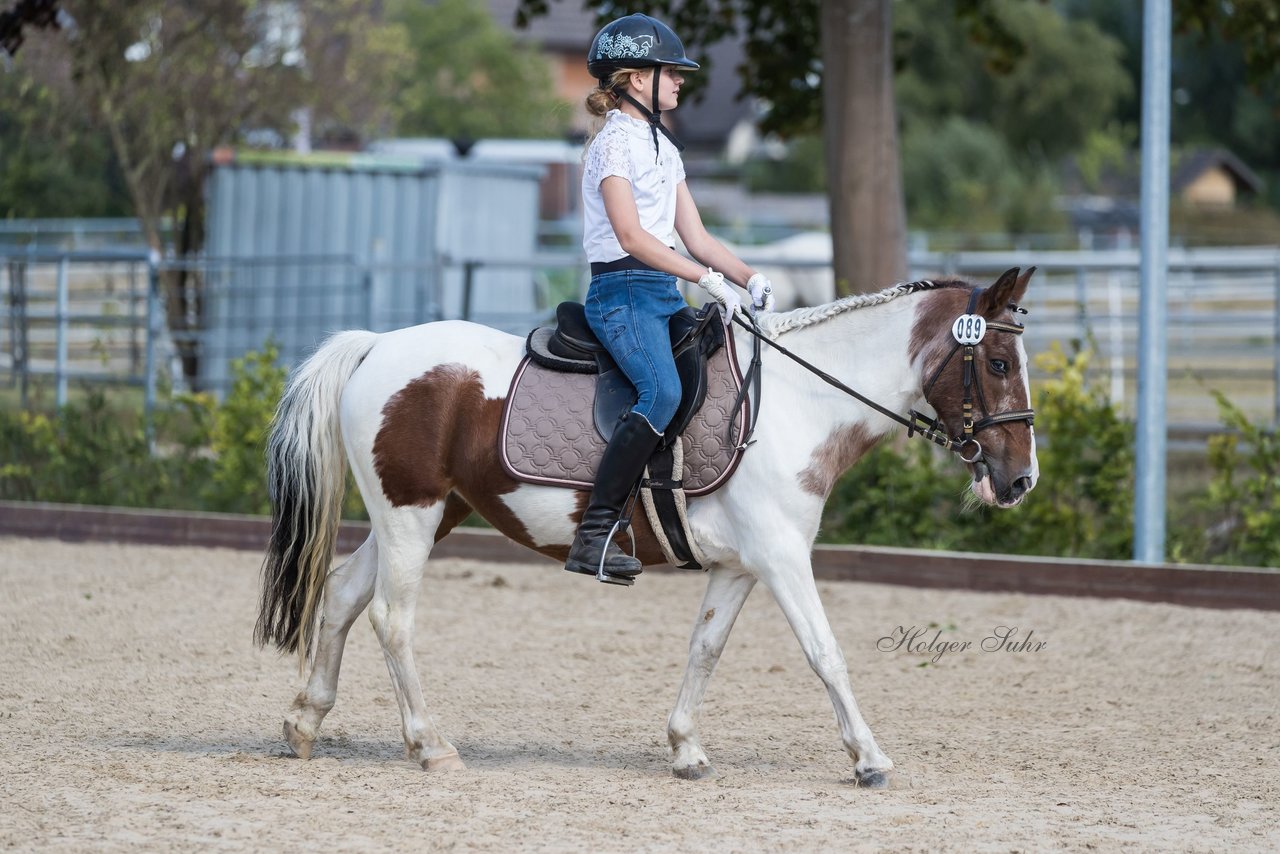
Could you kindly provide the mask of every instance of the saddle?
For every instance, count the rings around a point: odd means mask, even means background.
[[[597,464],[620,416],[632,407],[638,397],[634,388],[587,325],[583,304],[566,302],[556,307],[556,326],[533,329],[526,340],[526,355],[517,369],[504,407],[499,453],[504,468],[515,480],[590,491]],[[681,402],[647,469],[639,498],[668,560],[677,566],[701,569],[689,539],[684,499],[709,494],[729,479],[741,455],[740,440],[748,428],[748,401],[739,394],[742,383],[731,336],[726,336],[718,303],[697,312],[687,307],[670,320],[671,345],[682,387]]]
[[[556,307],[556,326],[532,330],[525,348],[530,359],[549,370],[597,375],[593,411],[595,427],[605,441],[609,440],[620,416],[635,404],[637,397],[635,389],[589,327],[583,303],[563,302]],[[681,401],[664,434],[661,446],[670,446],[685,429],[705,399],[707,387],[706,372],[707,359],[724,345],[725,335],[718,303],[696,312],[688,306],[672,317],[669,324],[672,351],[682,390]]]

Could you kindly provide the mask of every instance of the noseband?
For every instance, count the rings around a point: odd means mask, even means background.
[[[955,451],[966,464],[978,464],[983,458],[982,446],[975,437],[978,432],[996,424],[1019,421],[1025,421],[1029,427],[1034,424],[1034,410],[1030,408],[991,414],[983,392],[980,375],[975,366],[975,351],[988,329],[1020,336],[1025,329],[1021,324],[987,320],[974,312],[979,297],[985,289],[976,287],[970,294],[965,314],[956,320],[952,329],[956,343],[925,385],[924,392],[926,400],[940,376],[957,352],[963,351],[962,435],[952,438],[946,437],[939,419],[929,419],[912,410],[913,421],[926,423],[929,428],[921,433],[936,443]],[[974,423],[974,393],[985,417]],[[1026,314],[1026,310],[1011,303],[1011,309],[1016,313]],[[939,434],[948,440],[945,444],[932,434]],[[972,448],[971,456],[965,455],[968,448]]]

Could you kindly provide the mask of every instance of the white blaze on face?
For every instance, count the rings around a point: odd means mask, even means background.
[[[1019,338],[1018,347],[1022,367],[1021,376],[1027,394],[1028,408],[1031,408],[1031,401],[1028,360],[1023,342]],[[1033,426],[1030,431],[1031,481],[1031,489],[1038,483],[1039,473],[1038,457],[1036,451],[1036,440]]]
[[[1031,399],[1027,353],[1020,337],[1016,344],[1019,356],[1021,381],[1025,396],[1018,394],[1017,388],[1011,388],[999,401],[995,406],[994,412],[1004,412],[1026,408],[1031,408]],[[995,505],[997,500],[993,482],[989,474],[971,483],[971,492],[987,505]],[[1029,426],[1030,439],[1029,452],[1029,465],[1031,484],[1028,492],[1038,483],[1039,471],[1034,428]]]

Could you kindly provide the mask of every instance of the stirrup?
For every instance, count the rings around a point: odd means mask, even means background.
[[[609,549],[613,544],[613,537],[624,523],[624,518],[615,520],[609,532],[603,539],[603,543],[598,560],[594,568],[588,568],[588,564],[580,560],[571,566],[567,560],[564,568],[569,571],[592,575],[600,582],[622,586],[633,586],[635,577],[642,573],[642,569],[638,568],[633,572],[627,573],[620,572],[614,573],[606,570],[605,563],[609,555]],[[633,559],[634,555],[635,541],[632,536]]]
[[[622,586],[632,586],[635,582],[635,576],[612,575],[607,573],[602,569],[598,569],[595,577],[600,582]]]

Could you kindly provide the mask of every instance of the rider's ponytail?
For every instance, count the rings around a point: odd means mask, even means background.
[[[617,69],[607,78],[601,81],[598,86],[590,91],[586,97],[585,104],[588,113],[597,118],[605,116],[610,110],[617,109],[621,100],[620,94],[627,87],[627,78],[634,73],[642,72],[646,69]],[[601,128],[604,124],[596,121],[587,138],[584,152]]]

